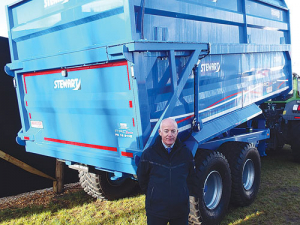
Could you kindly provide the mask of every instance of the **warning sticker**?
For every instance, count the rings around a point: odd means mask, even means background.
[[[31,121],[31,127],[34,128],[38,128],[43,129],[43,125],[42,121]]]
[[[119,127],[118,129],[115,129],[115,136],[119,137],[132,138],[133,136],[133,132],[129,130],[129,128],[127,124],[125,123],[121,123],[120,122]]]

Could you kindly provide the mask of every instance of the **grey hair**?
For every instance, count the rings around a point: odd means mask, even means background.
[[[162,125],[165,120],[169,119],[173,121],[176,125],[176,126],[178,130],[178,126],[176,120],[172,117],[168,117],[170,118],[163,119],[161,123],[160,124],[160,131],[162,129]]]

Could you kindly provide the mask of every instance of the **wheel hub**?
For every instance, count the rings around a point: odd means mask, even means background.
[[[251,189],[254,183],[255,173],[253,161],[250,159],[249,159],[245,162],[243,170],[243,183],[244,189],[248,191],[249,190]]]
[[[214,171],[210,172],[205,181],[204,186],[203,195],[204,193],[204,201],[207,208],[211,210],[216,208],[218,205],[220,201],[222,194],[223,187],[222,183],[222,179],[220,175],[217,171]]]

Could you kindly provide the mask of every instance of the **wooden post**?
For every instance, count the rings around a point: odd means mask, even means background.
[[[56,180],[52,177],[38,170],[23,162],[15,158],[4,152],[0,150],[0,158],[1,158],[23,169],[24,170],[36,175],[44,177],[52,180],[54,181]]]
[[[61,160],[56,159],[56,171],[55,175],[56,177],[56,181],[53,182],[53,191],[56,193],[62,193],[64,190],[64,162],[60,161]]]

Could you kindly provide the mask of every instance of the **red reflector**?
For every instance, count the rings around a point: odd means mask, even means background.
[[[297,111],[300,111],[300,105],[298,105]]]
[[[131,109],[133,106],[132,101],[129,101],[129,105]]]
[[[300,119],[300,117],[294,117],[294,119]]]
[[[26,100],[26,106],[28,106],[28,102]]]
[[[132,119],[133,123],[133,127],[135,127],[135,122],[133,117]]]
[[[121,152],[121,155],[124,156],[133,158],[133,153],[127,152]]]
[[[29,117],[31,120],[31,113],[29,113]]]
[[[30,140],[30,138],[29,137],[25,137],[24,135],[24,140]]]

